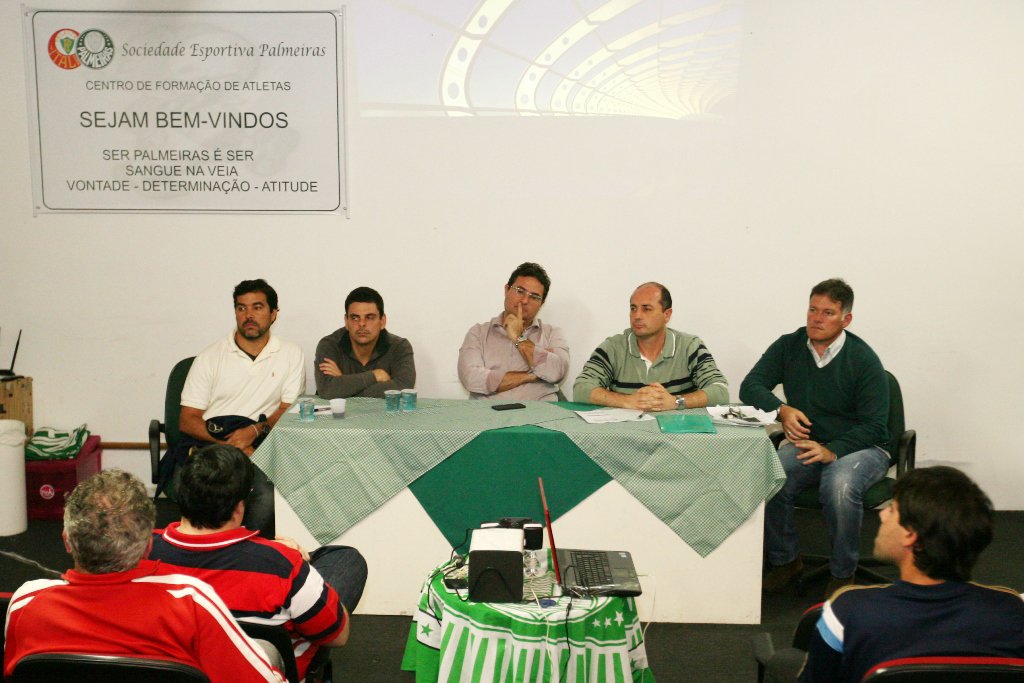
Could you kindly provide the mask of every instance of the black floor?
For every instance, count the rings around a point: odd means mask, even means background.
[[[651,668],[660,683],[675,683],[679,681],[710,681],[716,683],[747,682],[756,680],[756,668],[751,653],[751,636],[762,630],[771,633],[777,646],[787,645],[794,625],[805,608],[822,600],[823,580],[808,587],[804,595],[798,595],[795,589],[783,595],[763,597],[761,625],[733,625],[652,623],[646,633],[646,649]],[[334,652],[335,681],[366,683],[401,683],[414,680],[414,674],[399,671],[410,622],[410,617],[359,615],[353,617],[352,634],[348,645]],[[44,576],[45,568],[61,571],[70,567],[70,557],[65,553],[60,536],[60,521],[31,521],[27,533],[0,538],[0,591],[12,591],[24,581]],[[982,583],[1008,586],[1018,590],[1024,589],[1024,566],[1021,562],[1024,539],[1024,512],[997,512],[996,538],[991,548],[982,557],[975,572],[975,580]],[[826,548],[819,515],[798,510],[798,523],[809,552],[822,552]],[[870,514],[866,520],[862,552],[869,555],[877,519]],[[176,511],[171,503],[161,500],[158,509],[158,524],[176,519]],[[32,560],[39,565],[27,564],[20,558]]]

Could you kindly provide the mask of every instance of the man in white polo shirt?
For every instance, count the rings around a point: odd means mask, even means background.
[[[225,442],[238,448],[250,456],[276,422],[305,390],[305,360],[299,345],[272,336],[270,329],[278,315],[278,298],[274,289],[263,279],[242,281],[233,291],[236,329],[201,352],[194,360],[182,391],[179,423],[182,437],[165,455],[160,467],[158,493],[173,481],[175,471],[183,462],[192,448],[214,442]]]
[[[250,455],[265,435],[305,389],[305,369],[303,353],[298,345],[272,336],[270,329],[278,315],[278,301],[276,291],[262,278],[240,282],[233,292],[236,328],[229,336],[214,343],[197,356],[191,368],[181,395],[180,428],[183,434],[202,442],[225,441]],[[223,418],[230,416],[246,417],[252,424],[223,424]]]

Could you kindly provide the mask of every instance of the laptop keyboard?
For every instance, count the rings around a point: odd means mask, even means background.
[[[606,586],[612,583],[612,575],[606,552],[573,551],[572,559],[576,582],[580,585],[586,587],[597,587]]]

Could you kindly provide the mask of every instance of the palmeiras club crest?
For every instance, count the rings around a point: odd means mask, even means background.
[[[89,29],[81,33],[73,29],[63,28],[53,34],[48,43],[48,54],[55,65],[62,69],[71,70],[83,65],[92,69],[100,69],[106,67],[114,58],[114,44],[109,35],[98,29]]]

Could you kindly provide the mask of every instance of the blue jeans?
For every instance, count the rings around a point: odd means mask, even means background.
[[[367,577],[367,563],[358,550],[348,546],[324,546],[311,553],[310,563],[322,577],[326,583],[334,589],[350,614],[354,611],[361,597]]]
[[[765,543],[768,562],[775,567],[795,560],[800,553],[799,541],[794,520],[794,501],[798,493],[808,487],[817,486],[832,546],[830,569],[832,575],[841,578],[853,576],[859,556],[859,540],[863,517],[863,496],[869,487],[883,478],[890,466],[889,457],[881,448],[873,447],[847,454],[832,463],[806,465],[795,458],[800,450],[789,442],[779,447],[778,456],[787,476],[785,485],[765,506]]]

